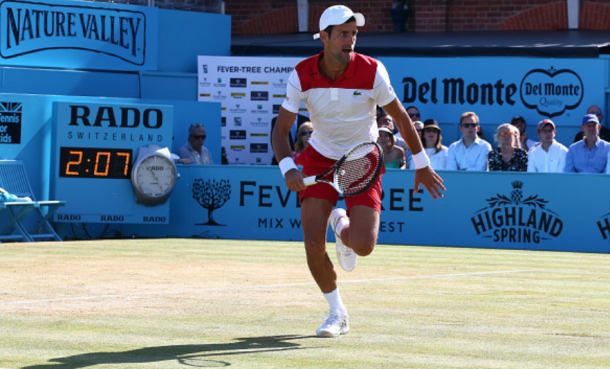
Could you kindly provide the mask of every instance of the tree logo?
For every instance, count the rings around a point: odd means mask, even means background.
[[[208,210],[208,223],[199,223],[195,225],[227,226],[218,223],[214,220],[213,215],[214,210],[218,209],[224,205],[230,198],[231,192],[231,188],[229,180],[221,180],[217,181],[214,179],[205,181],[199,178],[196,178],[192,187],[193,197],[203,208]]]

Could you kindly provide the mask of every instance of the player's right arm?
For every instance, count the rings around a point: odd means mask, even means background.
[[[275,156],[282,170],[290,167],[291,162],[294,168],[288,170],[284,173],[285,183],[290,190],[295,192],[303,190],[305,186],[303,183],[304,174],[296,168],[292,158],[292,151],[290,146],[289,135],[292,126],[297,116],[297,113],[293,113],[282,107],[281,106],[272,134],[272,144]]]

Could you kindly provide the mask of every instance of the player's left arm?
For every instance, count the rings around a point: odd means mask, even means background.
[[[418,134],[403,106],[396,97],[393,101],[382,107],[386,112],[391,115],[400,133],[407,143],[414,159],[420,153],[424,153],[422,144]],[[414,192],[418,192],[420,183],[424,186],[435,200],[444,196],[442,191],[446,191],[442,179],[432,168],[429,164],[426,167],[416,168]]]

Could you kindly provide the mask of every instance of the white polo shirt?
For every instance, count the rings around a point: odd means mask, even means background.
[[[528,165],[527,172],[563,172],[565,165],[565,161],[568,150],[565,146],[555,141],[554,141],[549,147],[548,152],[543,149],[541,145],[535,147],[528,153]]]
[[[376,105],[385,106],[394,100],[396,96],[390,84],[389,76],[383,64],[377,60],[354,52],[352,58],[344,74],[335,82],[321,75],[318,66],[319,58],[324,54],[323,50],[321,53],[306,59],[298,64],[289,77],[286,96],[281,106],[290,112],[297,113],[303,100],[310,114],[310,119],[314,127],[314,132],[309,142],[317,151],[326,157],[338,160],[355,145],[364,141],[376,141],[378,136],[376,121]]]

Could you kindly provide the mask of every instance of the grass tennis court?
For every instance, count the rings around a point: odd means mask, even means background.
[[[334,340],[313,337],[327,311],[327,305],[307,271],[302,243],[177,239],[0,244],[0,368],[57,369],[233,367],[248,368],[610,368],[610,257],[606,254],[593,254],[378,245],[372,256],[361,258],[355,272],[348,273],[338,270],[343,298],[349,310],[351,333]]]

